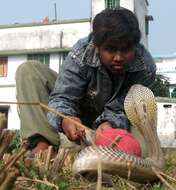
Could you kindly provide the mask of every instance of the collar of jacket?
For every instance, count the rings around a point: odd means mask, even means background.
[[[71,56],[76,59],[78,60],[81,65],[88,65],[91,67],[101,67],[101,62],[93,44],[92,38],[89,42],[89,38],[87,37],[78,42],[79,45],[78,46],[76,45],[72,50]],[[135,72],[145,70],[146,67],[144,57],[144,47],[140,44],[138,44],[135,49],[135,55],[134,59],[127,64],[125,68],[125,71],[130,72]]]

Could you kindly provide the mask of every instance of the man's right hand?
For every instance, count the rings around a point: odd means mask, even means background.
[[[81,140],[81,139],[85,134],[85,129],[82,127],[76,124],[72,121],[66,118],[64,118],[62,122],[62,127],[65,134],[69,140],[74,141]],[[80,123],[81,123],[81,120],[77,117],[69,117],[74,120],[75,120]]]

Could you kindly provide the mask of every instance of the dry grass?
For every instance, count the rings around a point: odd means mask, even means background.
[[[20,150],[20,146],[16,144],[18,142],[13,140],[16,145],[14,150],[10,149],[10,152],[4,154],[3,158],[0,162],[0,171],[2,171],[7,164],[11,159],[11,164],[7,167],[18,169],[19,173],[14,185],[13,190],[28,190],[26,189],[35,190],[93,190],[97,189],[97,181],[91,182],[86,180],[85,178],[81,177],[77,180],[73,175],[71,170],[74,157],[76,153],[71,149],[60,149],[55,159],[51,159],[51,147],[47,152],[37,155],[37,157],[33,158],[28,154],[21,154],[19,158],[16,152]],[[176,189],[176,151],[171,150],[165,152],[166,164],[166,168],[165,175],[161,175],[165,181],[160,181],[156,183],[152,184],[143,184],[143,185],[136,183],[123,179],[118,176],[112,176],[113,186],[112,188],[103,187],[99,187],[99,190],[112,190],[110,189],[117,190],[163,190]],[[8,188],[2,188],[0,183],[0,190],[11,190]],[[26,156],[31,159],[28,159],[29,162],[26,162]],[[14,161],[15,154],[18,159]]]

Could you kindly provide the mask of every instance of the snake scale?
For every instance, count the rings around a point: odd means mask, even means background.
[[[157,107],[154,95],[150,89],[139,84],[137,84],[132,86],[128,92],[124,102],[124,106],[126,114],[132,125],[132,126],[137,128],[144,138],[147,147],[148,153],[146,158],[139,157],[131,155],[108,146],[94,145],[88,146],[80,151],[78,155],[73,164],[73,173],[76,175],[84,175],[91,172],[97,173],[98,162],[101,162],[101,167],[103,172],[108,174],[119,175],[120,177],[127,178],[133,181],[142,183],[154,181],[158,178],[155,173],[152,169],[153,167],[160,170],[164,170],[164,160],[158,137],[156,128],[157,124]]]

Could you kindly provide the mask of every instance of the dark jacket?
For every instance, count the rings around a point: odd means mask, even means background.
[[[135,50],[135,57],[125,68],[125,72],[122,74],[109,74],[104,66],[102,65],[93,45],[91,40],[88,38],[84,38],[77,42],[69,53],[60,71],[55,84],[55,87],[49,98],[49,106],[64,114],[81,118],[84,124],[90,127],[96,127],[105,120],[111,122],[114,128],[124,128],[128,130],[130,126],[129,122],[124,112],[123,101],[130,87],[135,84],[141,84],[149,87],[154,81],[155,77],[156,67],[152,58],[148,51],[140,43]],[[57,130],[62,131],[61,124],[62,119],[50,112],[48,116],[49,123]]]

